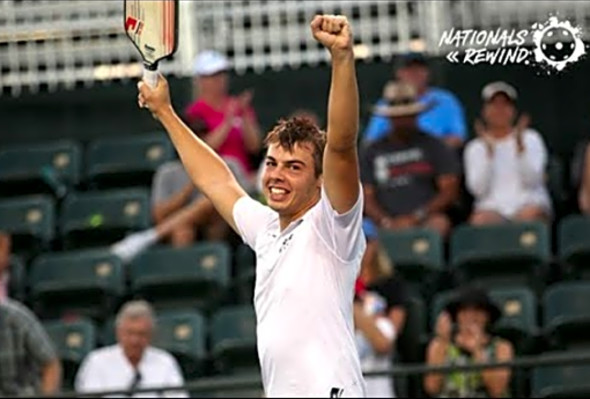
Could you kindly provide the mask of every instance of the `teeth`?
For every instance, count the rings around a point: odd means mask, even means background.
[[[276,194],[286,194],[286,190],[278,188],[274,188],[274,187],[270,189],[271,193]]]

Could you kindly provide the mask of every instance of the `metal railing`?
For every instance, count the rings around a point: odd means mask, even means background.
[[[572,366],[586,364],[590,364],[590,352],[582,352],[578,353],[566,352],[562,353],[554,353],[529,356],[521,356],[507,362],[496,362],[462,365],[429,366],[425,364],[412,364],[398,365],[391,368],[377,371],[366,372],[364,377],[369,378],[384,376],[398,376],[421,375],[433,372],[445,374],[460,371],[466,372],[494,368],[501,368],[508,367],[514,369],[521,369],[556,366]],[[65,392],[59,396],[66,398],[83,397],[97,397],[109,395],[129,395],[143,393],[159,393],[182,390],[194,393],[209,393],[223,391],[257,390],[261,388],[261,380],[259,376],[249,376],[213,377],[203,378],[189,382],[181,386],[175,386],[139,389],[132,392],[119,390],[98,392],[90,394],[82,394],[74,392]]]
[[[180,76],[190,76],[193,57],[203,49],[216,49],[228,55],[235,71],[241,73],[251,70],[261,72],[269,69],[296,68],[305,65],[312,66],[327,60],[327,52],[312,39],[309,30],[309,23],[315,13],[341,13],[347,15],[354,27],[356,56],[368,60],[380,59],[386,62],[398,53],[410,50],[423,50],[432,55],[445,55],[449,45],[439,45],[441,35],[447,30],[510,28],[521,29],[530,28],[533,23],[545,21],[550,14],[557,14],[582,27],[590,22],[590,2],[566,0],[530,0],[515,2],[456,0],[422,1],[414,0],[368,0],[364,1],[338,0],[299,1],[293,0],[258,0],[242,1],[180,0],[179,50],[172,60],[161,63],[163,72]],[[21,0],[0,0],[0,89],[9,88],[12,95],[18,95],[24,86],[34,91],[45,85],[50,91],[62,86],[71,87],[80,82],[88,84],[102,80],[135,78],[140,75],[139,56],[125,36],[122,26],[123,1],[103,0]],[[590,29],[582,32],[585,40],[590,38]]]

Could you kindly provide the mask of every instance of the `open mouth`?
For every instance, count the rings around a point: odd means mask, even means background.
[[[281,201],[285,199],[290,192],[290,191],[280,187],[271,186],[269,189],[270,195],[270,199],[273,201]]]

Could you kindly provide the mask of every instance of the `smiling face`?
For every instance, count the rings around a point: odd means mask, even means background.
[[[305,142],[295,143],[291,151],[277,143],[269,144],[262,178],[263,192],[269,207],[279,213],[280,217],[292,221],[301,216],[320,199],[321,176],[316,176],[312,144]]]

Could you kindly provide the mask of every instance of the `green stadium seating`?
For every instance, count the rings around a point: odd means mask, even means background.
[[[540,366],[533,368],[531,382],[531,397],[542,398],[586,398],[590,397],[590,384],[589,380],[590,372],[590,364],[576,364],[572,365],[564,364],[565,365],[545,366]],[[573,357],[585,354],[581,351],[567,352],[548,352],[543,354],[548,355],[560,355],[566,357]]]
[[[56,320],[48,321],[43,324],[46,331],[55,346],[63,368],[64,388],[73,388],[76,373],[80,365],[84,359],[96,346],[96,328],[90,320],[83,318],[78,319],[67,321]]]
[[[151,222],[149,196],[147,189],[133,188],[125,189],[73,193],[67,196],[61,206],[59,228],[64,248],[73,249],[85,247],[109,245],[122,238],[130,232],[148,228]]]
[[[95,140],[89,144],[86,153],[86,179],[90,184],[100,188],[138,186],[151,186],[152,177],[157,168],[164,163],[174,158],[174,151],[171,141],[164,132],[145,134],[120,138],[105,138]]]
[[[255,269],[256,260],[254,251],[248,246],[244,244],[239,244],[234,252],[235,256],[235,266],[234,277],[232,282],[235,288],[237,298],[238,302],[243,304],[252,303],[254,295],[256,270]]]
[[[211,340],[211,352],[215,367],[217,371],[223,374],[250,372],[259,372],[259,363],[257,354],[256,335],[256,316],[253,308],[247,304],[240,306],[233,306],[220,308],[213,316],[210,324]]]
[[[37,257],[32,263],[30,273],[31,301],[36,312],[46,318],[57,318],[64,314],[79,314],[98,319],[106,317],[111,314],[125,293],[125,280],[123,267],[119,258],[111,254],[106,250],[87,250],[80,251],[49,253]]]
[[[206,320],[203,315],[196,311],[166,311],[158,313],[157,322],[153,345],[169,352],[177,359],[183,371],[186,380],[190,380],[203,375],[205,371],[207,356],[206,338],[207,334],[207,327]]]
[[[489,293],[491,298],[496,302],[502,311],[502,316],[493,329],[495,333],[509,340],[514,344],[516,353],[522,354],[533,350],[534,342],[540,333],[537,318],[537,310],[538,306],[536,296],[530,288],[525,287],[492,288]]]
[[[571,215],[559,221],[558,230],[558,255],[559,259],[564,265],[568,273],[572,276],[579,278],[590,278],[590,217],[582,215]]]
[[[411,287],[417,287],[421,295],[425,297],[429,296],[429,293],[433,292],[440,274],[443,270],[444,263],[442,238],[436,231],[424,228],[415,228],[399,231],[382,230],[379,234],[379,238],[382,246],[386,251],[393,263],[396,272],[403,276]]]
[[[115,323],[115,316],[113,313],[110,318],[109,316],[101,325],[99,329],[99,335],[98,339],[101,346],[108,346],[116,344],[117,340],[116,338]]]
[[[3,196],[19,196],[39,193],[64,195],[59,190],[78,184],[80,180],[81,158],[81,147],[78,143],[68,140],[59,140],[50,142],[14,145],[0,149],[0,184]]]
[[[459,283],[474,282],[482,283],[489,287],[501,287],[527,284],[537,293],[542,290],[550,258],[550,234],[549,229],[543,222],[524,222],[520,223],[510,223],[487,226],[478,226],[462,225],[454,230],[451,237],[450,250],[450,260],[452,272]]]
[[[547,288],[543,296],[543,324],[545,335],[548,339],[551,346],[555,348],[564,349],[587,346],[590,347],[590,339],[587,334],[590,327],[590,282],[583,281],[560,282]]]
[[[55,236],[55,203],[53,199],[46,195],[34,195],[0,200],[0,230],[5,231],[11,234],[13,251],[17,253],[24,252],[33,252],[49,249]]]
[[[157,308],[198,308],[204,311],[210,310],[226,299],[231,267],[231,250],[225,242],[202,242],[187,248],[180,249],[164,246],[151,249],[138,257],[130,265],[130,272],[131,286],[135,295],[146,298]]]
[[[26,265],[22,257],[16,255],[12,255],[10,259],[9,268],[10,273],[10,277],[8,286],[9,292],[10,297],[19,301],[23,303],[26,299],[26,290],[27,286],[26,279]]]

